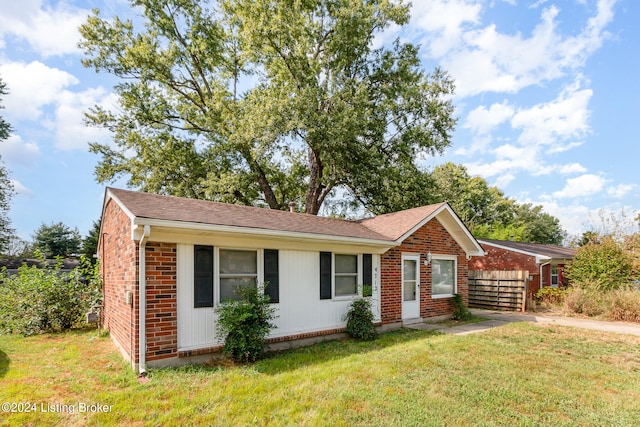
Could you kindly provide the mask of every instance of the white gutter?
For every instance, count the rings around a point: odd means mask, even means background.
[[[146,245],[150,232],[150,226],[145,224],[143,234],[140,239],[139,246],[139,332],[139,374],[144,375],[146,371]]]

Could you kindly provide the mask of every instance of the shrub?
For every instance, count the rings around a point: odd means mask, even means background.
[[[572,283],[584,288],[606,291],[617,289],[628,285],[633,279],[634,273],[633,260],[629,252],[623,249],[619,243],[611,237],[606,237],[599,243],[590,243],[578,249],[572,261],[565,266],[564,274],[570,279]]]
[[[582,314],[591,317],[599,316],[605,312],[605,308],[604,293],[595,290],[591,287],[585,288],[577,287],[573,287],[568,290],[564,300],[563,309],[568,313],[573,313]]]
[[[217,310],[218,317],[216,329],[220,335],[225,336],[224,351],[234,360],[240,362],[253,362],[262,357],[267,347],[266,338],[275,325],[271,322],[276,318],[274,307],[269,304],[269,297],[260,292],[257,286],[242,286],[235,291],[242,298],[236,301],[230,300],[221,303]]]
[[[7,333],[18,333],[28,335],[65,330],[81,323],[86,312],[100,300],[101,283],[97,265],[93,266],[88,259],[83,257],[80,266],[69,273],[62,272],[62,259],[58,260],[52,269],[24,265],[19,268],[18,273],[9,278],[5,269],[2,273],[2,292],[0,292],[0,330]],[[42,258],[42,264],[46,264],[46,260]]]
[[[462,296],[459,294],[455,294],[451,300],[454,308],[452,316],[452,320],[462,320],[462,321],[470,319],[472,315],[463,300]]]
[[[565,299],[567,292],[565,288],[560,288],[544,287],[536,292],[535,296],[537,301],[543,303],[554,305],[558,305],[563,303]]]
[[[600,317],[617,321],[623,321],[640,322],[640,292],[634,289],[628,288],[611,291],[600,291],[592,289],[585,289],[578,287],[574,287],[569,290],[564,301],[564,308],[567,313],[576,313],[591,317]]]
[[[607,313],[607,317],[612,320],[621,321],[640,322],[640,291],[633,289],[625,289],[621,290],[617,290],[610,295],[610,300],[609,309]]]
[[[371,340],[375,339],[377,335],[373,321],[374,318],[369,300],[361,298],[362,299],[356,299],[351,303],[349,311],[346,313],[345,320],[347,321],[346,332],[352,337],[361,340]]]

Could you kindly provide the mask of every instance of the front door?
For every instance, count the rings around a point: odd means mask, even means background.
[[[420,255],[402,255],[402,295],[403,299],[402,306],[402,320],[412,319],[416,319],[420,317],[420,298],[419,294],[420,288]]]

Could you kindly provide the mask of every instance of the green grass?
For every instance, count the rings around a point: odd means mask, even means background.
[[[121,358],[108,337],[97,337],[95,331],[82,331],[25,338],[18,336],[0,336],[0,402],[30,402],[42,405],[86,403],[112,405],[112,412],[104,414],[16,413],[0,414],[0,424],[17,425],[293,425],[440,426],[472,425],[633,426],[640,420],[640,337],[618,335],[554,326],[519,323],[465,336],[445,335],[426,331],[402,330],[384,334],[375,342],[338,341],[278,354],[250,366],[228,364],[151,370],[149,383],[138,383],[135,374]]]
[[[456,320],[450,319],[442,321],[435,322],[436,325],[440,325],[448,328],[456,326],[460,326],[462,325],[479,323],[488,320],[487,318],[471,314],[469,318],[465,320]]]

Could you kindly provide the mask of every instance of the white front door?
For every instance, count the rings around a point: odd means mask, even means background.
[[[402,255],[402,320],[420,318],[420,255]]]

